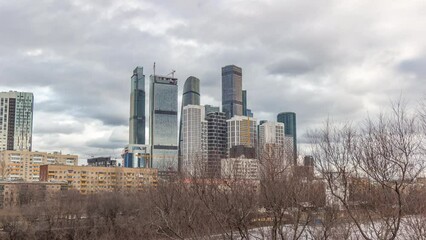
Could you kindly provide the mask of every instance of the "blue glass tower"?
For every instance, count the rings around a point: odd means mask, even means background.
[[[296,114],[293,112],[282,112],[277,115],[277,122],[285,123],[284,124],[284,132],[286,136],[291,136],[293,139],[293,153],[294,159],[296,162],[297,156],[297,143],[296,124]]]
[[[145,144],[145,76],[143,73],[143,67],[136,67],[133,72],[131,79],[131,84],[130,107],[129,130],[129,144]]]

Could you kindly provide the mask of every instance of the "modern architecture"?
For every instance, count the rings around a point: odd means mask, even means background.
[[[178,171],[178,124],[177,120],[178,98],[178,93],[177,78],[166,76],[152,75],[150,78],[150,115],[149,136],[151,151],[151,162],[150,167],[159,169],[159,173],[163,172],[166,174]]]
[[[227,152],[227,130],[226,117],[225,113],[221,112],[212,112],[206,115],[207,127],[208,157],[207,172],[212,176],[220,176],[220,160],[228,157]]]
[[[229,65],[222,68],[222,110],[226,115],[226,119],[229,119],[235,116],[243,116],[243,110],[242,87],[242,69],[234,65]]]
[[[284,124],[284,128],[285,136],[288,136],[292,138],[293,150],[294,163],[297,164],[297,142],[296,123],[296,114],[293,112],[282,112],[277,115],[277,122],[285,123]]]
[[[33,113],[34,98],[33,93],[25,92],[8,91],[10,92],[0,92],[0,150],[25,150],[32,151]]]
[[[143,73],[143,67],[136,67],[133,72],[131,79],[131,84],[130,107],[129,130],[129,144],[145,144],[145,126],[146,122],[145,113],[145,76]]]

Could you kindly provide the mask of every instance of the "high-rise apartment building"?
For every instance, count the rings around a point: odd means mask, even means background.
[[[35,181],[39,181],[39,170],[41,165],[48,164],[55,164],[72,165],[74,166],[78,164],[78,155],[66,155],[56,152],[52,153],[42,152],[19,151],[5,150],[0,152],[0,179],[11,180]]]
[[[242,69],[234,65],[229,65],[222,68],[222,111],[226,113],[226,118],[229,119],[235,116],[243,116],[243,110],[242,87]]]
[[[220,171],[221,159],[227,158],[227,130],[226,117],[225,113],[221,112],[212,112],[206,115],[207,127],[208,157],[208,163],[207,170],[210,175],[215,176],[220,176],[221,172]]]
[[[11,91],[9,92],[0,92],[0,150],[25,150],[32,151],[33,111],[34,98],[32,93]]]
[[[179,170],[183,170],[181,169],[182,157],[182,149],[183,139],[182,132],[183,108],[188,105],[200,105],[200,81],[197,77],[190,76],[185,82],[183,90],[182,100],[181,111],[181,116],[179,126]]]
[[[293,112],[282,112],[277,115],[277,122],[279,122],[284,123],[285,129],[284,128],[285,134],[285,136],[288,136],[292,138],[293,150],[294,161],[296,165],[297,155],[297,143],[296,124],[296,114]]]
[[[145,126],[146,122],[145,115],[145,76],[143,73],[143,67],[136,67],[133,72],[131,79],[131,84],[130,107],[129,130],[129,144],[145,144]]]
[[[188,105],[183,108],[182,117],[182,172],[191,176],[204,174],[206,172],[207,162],[207,122],[205,119],[205,111],[204,106],[196,105]]]
[[[256,119],[245,116],[235,116],[225,122],[227,122],[227,134],[228,150],[234,146],[243,145],[247,147],[257,147],[257,136]]]
[[[284,145],[284,124],[279,122],[266,121],[259,125],[259,130],[258,134],[259,142],[259,148],[262,150],[265,144],[273,144],[277,146],[283,147]]]
[[[151,161],[150,167],[159,169],[159,172],[176,172],[178,169],[178,124],[177,120],[178,98],[178,93],[177,78],[165,76],[152,75],[154,76],[150,76],[150,125],[149,129],[150,133]]]

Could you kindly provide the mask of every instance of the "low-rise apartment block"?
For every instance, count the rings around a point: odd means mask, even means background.
[[[43,202],[48,200],[52,195],[57,193],[61,191],[68,191],[68,186],[66,182],[57,182],[53,183],[43,182],[38,182],[4,181],[0,181],[0,208],[17,206],[20,205],[27,204],[31,202],[38,201]]]
[[[19,151],[5,150],[0,152],[0,179],[16,181],[17,180],[30,181],[39,181],[40,166],[48,164],[57,164],[70,165],[74,166],[78,164],[78,155],[65,155],[57,152],[51,153],[43,152]]]
[[[84,194],[89,193],[94,193],[102,191],[129,191],[140,190],[157,185],[157,179],[158,173],[157,169],[147,168],[134,168],[112,167],[73,166],[59,165],[44,165],[40,167],[40,180],[49,182],[66,181],[70,189],[74,189]]]

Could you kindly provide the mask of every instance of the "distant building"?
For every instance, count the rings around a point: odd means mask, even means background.
[[[267,122],[263,121],[262,122],[259,126],[258,139],[259,137],[259,146],[261,150],[265,144],[275,144],[282,147],[284,146],[284,124],[279,122],[265,121]]]
[[[228,152],[227,147],[227,128],[226,117],[225,113],[221,112],[212,112],[206,115],[207,127],[208,157],[208,164],[207,169],[208,173],[212,176],[220,176],[220,168],[221,162],[220,164],[221,159],[228,157],[227,152]]]
[[[242,69],[234,65],[229,65],[222,68],[222,110],[226,115],[226,119],[229,119],[235,116],[243,116],[242,81]]]
[[[150,86],[150,129],[151,163],[149,167],[156,168],[161,172],[172,172],[176,173],[178,170],[178,124],[177,120],[178,106],[178,93],[177,78],[154,75],[150,77],[151,81]]]
[[[234,146],[243,145],[249,147],[257,147],[257,136],[256,119],[244,116],[235,116],[225,122],[227,122],[227,134],[228,150]]]
[[[122,166],[129,168],[148,168],[152,166],[150,166],[151,160],[151,155],[150,153],[151,149],[149,145],[134,144],[130,144],[125,147],[123,152],[122,157],[124,161],[124,165]]]
[[[194,105],[188,105],[183,108],[182,117],[182,172],[186,174],[192,175],[197,174],[204,174],[206,168],[208,155],[207,142],[208,137],[207,134],[207,122],[205,119],[205,112],[204,106]]]
[[[142,190],[151,187],[155,187],[157,184],[157,177],[158,173],[157,169],[147,168],[134,168],[112,167],[71,166],[58,165],[44,165],[40,167],[40,180],[48,182],[66,181],[68,185],[69,189],[74,189],[84,194],[106,191],[133,191]]]
[[[203,106],[205,107],[205,113],[206,117],[209,113],[217,112],[220,112],[220,108],[217,106],[207,105]]]
[[[293,112],[282,112],[277,115],[277,122],[279,122],[284,123],[285,129],[285,135],[288,136],[292,137],[294,161],[296,165],[297,155],[297,142],[296,123],[296,114]]]
[[[129,132],[129,144],[145,144],[145,126],[146,122],[145,115],[145,76],[143,73],[143,67],[138,67],[134,69],[133,74],[131,78],[131,84],[130,107]]]
[[[242,104],[243,112],[243,116],[248,116],[247,113],[247,90],[242,90]]]
[[[239,158],[227,158],[221,160],[221,178],[236,179],[240,179],[255,180],[259,179],[259,169],[258,160],[254,158],[250,159],[251,158],[246,158],[243,156]]]
[[[111,159],[111,157],[97,157],[95,158],[91,158],[87,159],[87,164],[90,166],[98,166],[109,167],[113,167],[117,166],[117,160],[115,159]]]
[[[179,158],[179,170],[181,170],[182,153],[183,137],[182,133],[183,109],[185,106],[192,105],[200,105],[200,81],[197,77],[190,76],[185,82],[183,90],[182,100],[181,111],[181,116],[179,126],[179,154],[178,152]]]
[[[11,91],[9,92],[0,92],[0,150],[25,150],[32,151],[33,113],[34,98],[33,93]]]
[[[243,156],[250,159],[252,158],[256,158],[256,148],[251,146],[239,145],[235,145],[237,146],[232,146],[229,150],[229,157],[232,158],[238,158]]]
[[[68,186],[66,182],[20,182],[0,181],[0,208],[14,207],[36,201],[41,202],[46,202],[54,194],[64,191],[68,191]]]
[[[6,150],[4,151],[0,151],[0,179],[16,181],[16,180],[29,181],[39,181],[39,169],[41,165],[50,164],[61,164],[74,166],[78,164],[78,155],[68,155],[61,154],[57,152],[52,153],[42,152],[18,151],[12,151]]]

